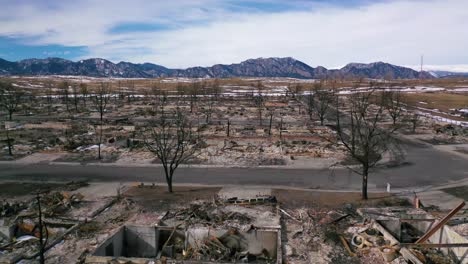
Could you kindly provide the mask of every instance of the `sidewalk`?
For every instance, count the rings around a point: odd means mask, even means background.
[[[467,196],[468,194],[468,179],[463,180],[438,186],[428,187],[427,189],[423,189],[416,191],[416,195],[417,195],[424,207],[431,206],[436,206],[442,210],[450,210],[454,208],[458,205],[465,200],[460,197],[455,196],[447,192],[447,189],[454,188],[464,191]],[[414,198],[414,194],[407,194],[406,197],[411,200]],[[468,210],[468,204],[463,208]]]

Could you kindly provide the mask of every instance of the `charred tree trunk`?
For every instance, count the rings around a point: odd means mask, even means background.
[[[8,150],[9,156],[13,156],[12,149],[12,143],[13,139],[10,138],[9,133],[9,129],[6,129],[6,135],[7,139],[6,139],[8,147]]]
[[[102,137],[102,133],[103,119],[103,115],[101,112],[100,121],[100,134],[99,138],[98,151],[98,159],[101,160],[101,151]]]
[[[39,194],[37,194],[37,198],[36,196],[38,206],[39,230],[39,262],[40,264],[44,264],[45,262],[45,258],[44,256],[46,244],[47,241],[44,242],[44,236],[43,238],[44,231],[43,233],[44,225],[42,220],[41,203]]]
[[[362,175],[362,198],[365,200],[369,199],[368,198],[368,175],[369,167],[366,165],[363,166]]]
[[[273,113],[271,113],[270,116],[269,126],[268,135],[271,136],[272,123],[273,119]]]

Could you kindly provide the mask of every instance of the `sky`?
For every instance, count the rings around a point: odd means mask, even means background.
[[[315,67],[339,68],[351,62],[366,63],[380,61],[419,69],[421,55],[424,55],[425,70],[443,70],[468,71],[468,0],[462,0],[225,0],[60,0],[0,0],[0,58],[13,61],[29,58],[59,57],[74,60],[100,57],[114,62],[125,61],[137,63],[150,62],[172,68],[185,68],[193,66],[209,66],[220,63],[225,64],[237,63],[250,58],[269,57],[292,57]]]

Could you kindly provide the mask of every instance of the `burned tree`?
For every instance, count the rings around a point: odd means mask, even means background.
[[[420,115],[416,114],[418,113],[414,113],[408,117],[408,121],[411,125],[412,131],[412,133],[416,133],[416,129],[420,122]]]
[[[253,95],[254,103],[257,108],[258,113],[259,117],[259,125],[262,126],[263,124],[263,109],[265,100],[263,92],[264,88],[262,83],[260,82],[262,81],[258,81],[256,85],[257,93]]]
[[[190,88],[189,88],[190,106],[190,113],[193,113],[195,107],[198,100],[198,96],[200,88],[200,84],[197,82],[193,82]]]
[[[168,104],[169,97],[168,96],[168,92],[165,90],[159,88],[158,86],[154,85],[151,91],[154,98],[153,105],[154,105],[153,109],[154,115],[158,114],[159,112],[162,114],[163,114],[165,110],[165,106]]]
[[[292,98],[296,98],[302,91],[303,90],[303,86],[300,84],[290,84],[288,85],[288,89],[287,91],[291,94]]]
[[[23,94],[19,89],[15,89],[11,83],[0,82],[0,107],[2,108],[7,112],[9,121],[12,121],[12,117],[14,112],[16,112],[21,102]]]
[[[63,102],[66,106],[66,109],[68,113],[69,111],[69,83],[65,81],[60,84],[61,93]]]
[[[51,113],[53,101],[53,93],[52,84],[49,80],[49,82],[47,82],[46,91],[45,90],[46,97],[47,111],[49,116]]]
[[[118,88],[117,89],[117,93],[119,95],[115,97],[117,103],[117,99],[119,99],[123,104],[125,97],[125,92],[122,86],[122,84],[120,80],[117,83]]]
[[[38,210],[38,222],[39,236],[39,262],[40,264],[44,264],[45,262],[45,254],[46,248],[48,241],[49,235],[48,237],[49,231],[48,233],[47,227],[43,219],[41,204],[41,200],[40,193],[36,193],[36,199]],[[45,239],[44,237],[45,234]]]
[[[101,159],[101,152],[102,136],[103,124],[104,122],[103,117],[104,115],[107,110],[107,106],[110,99],[110,84],[108,83],[101,83],[99,88],[95,91],[95,93],[92,97],[95,109],[99,112],[100,120],[99,127],[99,134],[98,155],[98,159]]]
[[[73,83],[71,87],[72,87],[73,101],[74,106],[75,110],[75,112],[78,112],[80,110],[78,109],[79,103],[79,99],[80,93],[78,85],[75,83]]]
[[[390,116],[392,120],[393,125],[396,125],[397,121],[399,121],[401,117],[402,119],[403,113],[403,106],[401,92],[399,91],[395,91],[389,90],[391,91],[384,91],[383,94],[383,103],[385,108]]]
[[[135,83],[132,81],[128,81],[127,92],[127,103],[128,101],[129,105],[135,96],[136,91],[135,88]]]
[[[309,116],[311,116],[313,111],[316,113],[320,121],[320,125],[324,126],[324,121],[326,116],[329,112],[334,100],[334,93],[332,89],[332,91],[323,89],[323,85],[321,81],[320,83],[314,83],[313,91],[311,95],[309,95],[308,102],[308,108]]]
[[[396,130],[396,126],[385,128],[381,126],[384,119],[384,103],[373,104],[372,102],[382,102],[383,98],[381,94],[375,94],[371,92],[354,93],[346,99],[346,104],[350,109],[341,109],[340,99],[336,97],[337,104],[336,109],[336,127],[337,137],[350,157],[361,165],[361,172],[355,171],[362,176],[362,195],[363,199],[368,199],[367,188],[369,170],[377,165],[382,159],[385,153],[396,153],[398,144],[392,136]]]
[[[5,136],[4,142],[7,144],[8,151],[8,155],[11,156],[13,156],[13,144],[14,140],[11,136],[11,130],[12,130],[7,123],[8,122],[4,122],[4,130],[3,132]]]
[[[203,109],[203,111],[205,115],[205,123],[208,124],[209,124],[211,119],[216,99],[217,101],[217,97],[214,96],[213,90],[206,87],[204,87],[204,96],[205,106]]]
[[[218,100],[221,94],[221,90],[220,83],[218,79],[214,79],[212,86],[212,96],[217,100]]]
[[[87,84],[81,82],[79,86],[81,95],[82,96],[83,106],[85,109],[86,112],[87,105],[87,101],[89,94],[89,92]]]
[[[169,192],[173,193],[173,179],[175,170],[182,164],[194,158],[199,151],[200,147],[200,139],[193,132],[191,124],[181,112],[177,111],[174,116],[169,117],[167,113],[162,113],[158,120],[149,124],[143,133],[146,148],[153,153],[162,164]]]

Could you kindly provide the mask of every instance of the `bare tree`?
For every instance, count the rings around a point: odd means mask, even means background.
[[[22,100],[23,94],[23,92],[18,89],[15,89],[11,83],[0,82],[0,107],[5,109],[6,112],[7,110],[8,116],[8,120],[12,122],[12,117],[13,113],[17,111],[20,104]]]
[[[43,220],[42,210],[41,205],[41,199],[39,191],[36,195],[36,200],[38,208],[38,218],[39,224],[38,222],[39,234],[39,262],[40,264],[44,264],[45,262],[45,254],[46,248],[48,241],[48,232],[46,224]],[[45,237],[44,239],[44,235],[45,233]]]
[[[304,87],[300,84],[289,84],[288,86],[288,90],[292,97],[292,98],[296,98],[296,96],[297,96],[302,92],[303,88]]]
[[[217,79],[214,79],[212,86],[212,95],[217,101],[219,98],[221,93],[221,89],[219,79],[215,78]]]
[[[384,106],[388,113],[392,119],[393,126],[394,125],[395,125],[403,115],[403,106],[401,92],[399,91],[395,91],[391,90],[389,91],[384,91],[383,94],[383,99]]]
[[[174,173],[180,164],[184,163],[190,160],[199,152],[200,140],[193,132],[191,124],[184,116],[181,111],[177,111],[175,115],[171,118],[168,117],[166,113],[161,114],[160,119],[156,122],[149,124],[144,132],[145,144],[146,148],[154,154],[160,161],[162,163],[169,192],[173,193],[173,181]]]
[[[86,111],[87,106],[87,101],[89,94],[89,92],[88,87],[86,83],[80,83],[79,88],[80,88],[80,92],[82,96],[83,105],[85,109],[86,112],[87,110]]]
[[[100,115],[99,134],[98,157],[98,159],[101,159],[101,148],[103,133],[102,135],[103,125],[104,122],[103,117],[104,115],[107,110],[107,106],[110,99],[110,84],[108,83],[101,83],[99,88],[95,91],[95,93],[92,98],[93,98],[94,108],[98,111]]]
[[[416,114],[418,113],[413,113],[413,114],[409,116],[408,121],[410,122],[412,130],[412,133],[416,133],[416,129],[420,122],[420,115]]]
[[[263,112],[264,102],[265,100],[263,92],[264,88],[262,83],[260,82],[262,81],[258,81],[256,85],[257,94],[254,94],[254,98],[253,96],[255,107],[256,105],[259,117],[259,125],[262,126],[263,124]]]
[[[4,122],[4,130],[5,138],[4,142],[6,143],[8,148],[8,152],[9,156],[13,156],[13,144],[14,140],[11,136],[11,130],[12,130],[7,124],[7,122]]]
[[[135,88],[135,83],[132,81],[128,81],[127,94],[127,103],[128,101],[129,105],[135,96],[136,91]]]
[[[269,122],[268,135],[271,136],[272,126],[273,121],[273,117],[274,113],[272,109],[270,112],[269,110],[269,115],[270,117]]]
[[[118,84],[118,92],[117,90],[118,95],[118,99],[122,101],[123,102],[125,98],[125,93],[123,88],[122,85],[121,81],[119,79]],[[116,99],[117,101],[117,96]]]
[[[308,102],[309,106],[313,108],[319,119],[322,126],[324,125],[324,121],[326,116],[329,112],[334,100],[334,91],[327,90],[323,89],[323,85],[322,82],[314,83],[313,94],[308,97],[311,97]],[[310,108],[309,110],[309,116],[310,114]]]
[[[45,94],[46,92],[46,99],[48,115],[52,114],[51,113],[53,101],[53,93],[52,84],[49,80],[47,83]]]
[[[153,110],[154,114],[158,114],[159,113],[163,114],[165,112],[165,108],[168,103],[169,97],[168,98],[168,93],[167,91],[162,89],[155,85],[152,88],[152,93],[154,97],[154,101],[153,106],[154,104]]]
[[[66,105],[66,109],[68,113],[69,111],[69,83],[66,81],[65,81],[61,83],[60,88],[61,90],[63,103]]]
[[[80,93],[78,85],[75,83],[74,83],[70,86],[72,87],[73,101],[74,107],[76,112],[78,112],[79,99]]]
[[[184,106],[187,100],[186,96],[187,96],[188,91],[186,85],[185,85],[182,83],[177,83],[176,88],[176,105],[179,105],[179,102],[182,102]]]
[[[204,111],[203,111],[205,115],[205,123],[207,124],[210,122],[213,111],[213,109],[215,104],[215,100],[217,100],[217,99],[213,94],[213,90],[206,87],[204,87],[204,100],[206,104],[205,103]]]
[[[372,104],[372,102],[382,102],[384,96],[380,95],[376,95],[372,92],[364,92],[362,93],[356,93],[351,95],[346,102],[349,107],[348,111],[340,109],[341,105],[337,95],[336,130],[338,139],[345,148],[350,157],[361,165],[362,169],[360,173],[362,176],[362,195],[363,199],[368,199],[367,188],[369,169],[375,167],[378,162],[382,160],[384,154],[389,152],[397,146],[396,140],[392,137],[397,127],[385,128],[379,127],[384,119],[384,103]]]
[[[229,137],[230,137],[230,129],[231,123],[230,119],[227,119],[227,125],[226,136]]]
[[[189,90],[190,102],[190,113],[193,113],[195,107],[198,100],[198,96],[200,89],[200,84],[197,82],[193,82]]]

